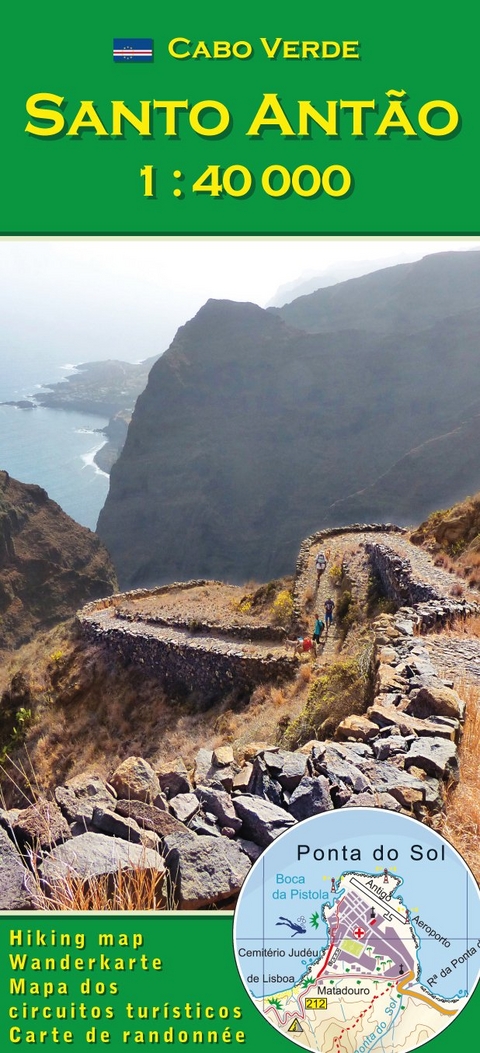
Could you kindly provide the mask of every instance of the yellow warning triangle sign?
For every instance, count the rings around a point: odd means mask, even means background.
[[[304,1030],[303,1029],[297,1017],[292,1022],[290,1026],[288,1028],[288,1032],[301,1032]]]

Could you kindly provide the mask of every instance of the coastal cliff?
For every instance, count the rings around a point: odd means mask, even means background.
[[[475,453],[479,414],[480,252],[440,254],[357,278],[300,298],[280,311],[262,309],[253,304],[211,300],[177,334],[170,348],[151,369],[146,389],[138,399],[122,454],[112,470],[110,491],[96,528],[112,555],[122,587],[141,587],[197,577],[263,580],[287,574],[302,538],[315,529],[371,517],[407,525],[479,488],[480,471]]]

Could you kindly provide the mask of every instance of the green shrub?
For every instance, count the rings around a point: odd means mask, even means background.
[[[15,725],[11,728],[10,739],[0,747],[0,763],[4,763],[12,750],[23,742],[27,730],[32,720],[32,710],[21,706],[16,712],[15,717],[16,721]]]
[[[337,564],[333,564],[328,573],[328,576],[330,581],[335,588],[339,586],[343,576],[343,571],[341,566]]]
[[[293,599],[291,593],[285,589],[278,593],[272,605],[271,611],[273,623],[287,627],[291,620],[293,613]]]
[[[244,614],[250,613],[251,609],[252,611],[253,602],[252,598],[244,597],[236,606],[237,611]]]
[[[60,649],[51,653],[49,657],[49,661],[54,664],[57,665],[61,663],[65,657],[65,653]]]
[[[198,619],[193,618],[188,621],[187,626],[189,632],[193,634],[201,632],[204,628],[203,622]]]
[[[361,615],[360,609],[350,590],[345,590],[341,595],[337,602],[336,609],[337,620],[345,634],[352,626],[360,621]]]
[[[311,739],[323,739],[332,737],[339,723],[349,715],[363,713],[369,703],[368,695],[371,648],[370,643],[365,652],[356,657],[337,661],[330,666],[327,671],[312,682],[304,709],[295,720],[290,723],[283,734],[282,743],[287,749],[296,749]]]
[[[452,557],[456,557],[460,555],[464,551],[467,546],[467,539],[463,538],[451,543],[448,547],[448,552]]]

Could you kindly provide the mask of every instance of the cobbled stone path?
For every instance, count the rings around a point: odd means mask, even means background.
[[[478,685],[480,681],[480,639],[468,636],[468,630],[464,634],[448,633],[426,637],[425,644],[433,662],[448,676],[454,678],[456,682],[462,679]]]
[[[480,602],[480,591],[465,587],[465,580],[436,566],[428,553],[414,545],[403,534],[378,532],[347,532],[312,544],[303,582],[304,615],[312,632],[316,610],[325,621],[324,604],[329,595],[336,601],[336,591],[329,576],[332,567],[342,565],[343,560],[347,559],[352,585],[352,591],[361,608],[366,605],[370,568],[365,548],[367,541],[384,545],[397,553],[403,559],[409,560],[415,577],[433,586],[437,591],[439,598],[452,596],[452,589],[462,587],[464,599]],[[463,676],[467,679],[480,680],[480,639],[468,636],[467,626],[463,632],[453,633],[449,631],[424,637],[433,661],[450,676]],[[324,637],[318,653],[318,665],[328,664],[337,651],[341,637],[334,619],[334,625]],[[315,557],[320,548],[328,554],[328,564],[317,589],[316,584]]]
[[[234,637],[189,632],[187,629],[161,626],[147,623],[140,620],[132,621],[116,616],[114,607],[110,607],[95,612],[93,621],[106,629],[117,628],[133,636],[139,636],[151,638],[178,646],[183,646],[187,645],[194,650],[228,654],[234,653],[248,657],[266,657],[270,655],[277,657],[285,654],[285,647],[276,641],[257,641],[250,643]]]
[[[428,553],[412,544],[404,534],[379,531],[352,532],[347,529],[344,533],[311,544],[307,563],[301,577],[300,596],[306,633],[312,634],[316,611],[325,620],[324,602],[331,596],[336,603],[338,597],[330,574],[333,567],[340,567],[346,562],[352,585],[352,592],[361,609],[365,609],[370,573],[370,564],[365,548],[366,542],[374,542],[392,549],[403,559],[409,559],[415,578],[432,585],[440,598],[452,597],[452,591],[462,587],[462,598],[479,602],[480,592],[466,587],[464,580],[435,565]],[[277,658],[289,652],[279,640],[250,641],[213,633],[192,633],[182,627],[166,627],[142,621],[141,616],[134,621],[116,616],[115,607],[108,607],[103,610],[96,610],[92,619],[104,630],[115,628],[125,633],[152,638],[182,648],[186,646],[199,651],[248,657]],[[480,640],[473,636],[468,636],[468,622],[463,630],[438,632],[423,638],[432,659],[444,675],[478,682],[480,678]],[[328,632],[324,632],[315,664],[320,668],[333,660],[338,651],[341,637],[334,615],[334,623]],[[315,556],[321,547],[327,553],[328,565],[316,588]]]

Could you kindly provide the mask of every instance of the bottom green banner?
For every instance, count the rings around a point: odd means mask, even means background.
[[[0,918],[1,1020],[2,1050],[34,1045],[46,1048],[60,1045],[82,1050],[92,1046],[111,1046],[117,1050],[140,1045],[247,1047],[269,1051],[288,1051],[288,1040],[274,1031],[253,1006],[237,972],[232,947],[232,915],[219,913],[187,914],[75,914],[5,914]],[[459,1018],[430,1044],[433,1052],[442,1053],[473,1042],[480,1026],[480,992],[478,988]],[[363,1047],[356,1049],[353,1035],[340,1053],[365,1053]],[[298,1041],[299,1031],[292,1030],[291,1041]]]

